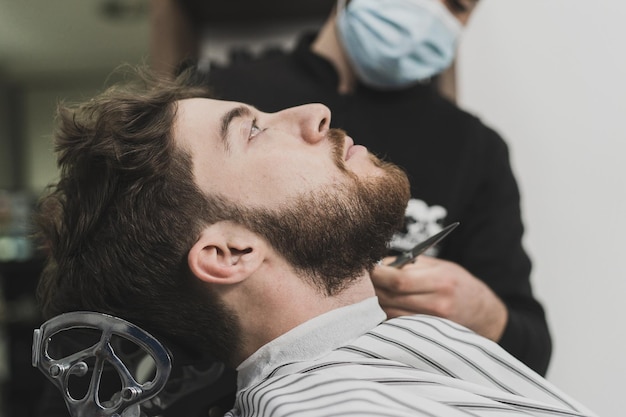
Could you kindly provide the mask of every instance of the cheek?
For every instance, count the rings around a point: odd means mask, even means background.
[[[242,187],[238,193],[240,198],[246,198],[251,202],[255,202],[266,205],[276,206],[292,197],[342,181],[342,176],[329,158],[323,160],[284,153],[275,157],[269,157],[258,160],[249,167],[249,175],[237,178]]]

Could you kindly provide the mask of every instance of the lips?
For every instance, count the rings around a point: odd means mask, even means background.
[[[354,143],[353,139],[348,136],[347,135],[344,139],[344,143],[345,143],[344,147],[345,151],[344,158],[346,161],[351,157],[353,152],[350,151],[354,148]]]
[[[363,154],[367,154],[368,151],[367,148],[361,145],[355,144],[351,138],[347,137],[345,143],[345,152],[344,159],[346,162],[353,158],[355,155],[363,153]]]

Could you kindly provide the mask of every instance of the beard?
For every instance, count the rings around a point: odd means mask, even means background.
[[[291,265],[299,273],[327,295],[335,295],[347,287],[367,271],[371,271],[374,266],[387,252],[387,245],[393,234],[401,228],[410,193],[408,180],[405,174],[398,166],[382,161],[370,153],[370,158],[379,171],[376,176],[360,178],[345,167],[343,159],[343,131],[332,129],[329,133],[329,139],[333,145],[333,155],[335,163],[346,180],[338,184],[333,184],[326,188],[300,195],[275,210],[239,207],[243,222],[248,227],[265,238]]]

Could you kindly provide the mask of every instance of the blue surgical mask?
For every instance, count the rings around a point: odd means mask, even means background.
[[[344,0],[338,0],[337,28],[340,40],[357,76],[364,84],[381,89],[399,89],[438,74],[450,66],[455,56],[457,44],[462,28],[461,24],[439,0],[352,0],[346,8]]]

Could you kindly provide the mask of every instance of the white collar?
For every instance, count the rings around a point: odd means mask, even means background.
[[[273,370],[283,364],[314,359],[320,357],[341,346],[347,344],[378,325],[386,319],[386,315],[379,305],[377,297],[371,297],[355,304],[335,309],[305,322],[261,347],[237,367],[238,375],[237,385],[239,390],[243,389],[264,378]]]

